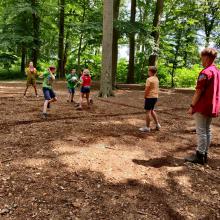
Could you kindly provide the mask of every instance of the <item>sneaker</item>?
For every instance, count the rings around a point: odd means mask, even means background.
[[[145,126],[145,127],[140,128],[139,131],[144,132],[150,132],[150,128],[149,128]]]
[[[43,119],[46,119],[47,117],[47,113],[43,113],[42,116]]]
[[[79,106],[75,109],[78,110],[82,110],[82,108],[83,107]]]
[[[161,128],[161,125],[158,123],[156,126],[156,130],[158,130],[158,132]]]

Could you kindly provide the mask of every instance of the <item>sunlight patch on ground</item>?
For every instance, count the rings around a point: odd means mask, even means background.
[[[143,120],[135,118],[127,118],[129,119],[125,119],[125,123],[135,126],[144,126],[144,122],[145,122],[143,118]]]
[[[57,153],[57,158],[60,162],[66,166],[69,172],[84,170],[89,170],[103,173],[106,178],[110,181],[114,183],[119,182],[124,183],[128,181],[128,179],[137,179],[143,183],[153,184],[159,187],[167,187],[167,182],[165,176],[161,175],[159,169],[156,173],[160,173],[155,176],[155,168],[153,167],[140,166],[132,161],[137,158],[141,160],[145,159],[144,153],[143,149],[137,149],[136,147],[128,149],[126,144],[113,144],[115,140],[101,140],[97,142],[90,144],[86,147],[82,147],[78,146],[72,142],[70,143],[62,141],[57,141],[53,143],[53,152]]]
[[[30,158],[26,159],[21,160],[20,158],[18,162],[18,160],[13,162],[14,165],[20,165],[28,167],[36,168],[40,169],[38,168],[42,168],[44,167],[51,161],[50,159],[36,158]]]

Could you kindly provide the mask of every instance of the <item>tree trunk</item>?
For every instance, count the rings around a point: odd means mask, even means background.
[[[214,1],[205,1],[204,8],[205,12],[203,14],[203,20],[205,35],[205,47],[208,47],[210,43],[210,39],[213,29],[218,21],[217,17],[219,9],[220,8],[219,3]],[[207,11],[208,8],[211,11]],[[216,2],[218,3],[216,4],[215,4]]]
[[[69,47],[70,47],[68,37],[69,39],[69,31],[67,31],[65,42],[64,52],[64,56],[63,67],[65,72],[65,69],[68,57],[68,53]]]
[[[112,90],[112,52],[113,32],[113,0],[104,0],[103,13],[103,31],[102,52],[102,70],[100,84],[100,89],[99,96],[106,98],[112,95],[113,95]]]
[[[64,19],[65,19],[64,15],[65,9],[64,11],[65,5],[65,0],[60,0],[59,8],[60,8],[59,25],[59,38],[58,59],[58,72],[59,78],[64,76]]]
[[[179,32],[178,31],[176,38],[177,36],[177,42],[175,54],[174,58],[173,65],[171,72],[171,87],[174,88],[175,86],[174,82],[175,72],[178,66],[177,67],[178,62],[177,59],[179,55],[179,51],[181,44],[182,31],[180,29]]]
[[[81,71],[80,65],[81,63],[81,57],[82,45],[83,35],[83,31],[80,35],[79,44],[77,56],[77,72],[80,73]],[[85,21],[86,9],[86,5],[85,3],[83,9],[82,23],[83,25]]]
[[[21,49],[21,62],[20,71],[23,73],[25,73],[26,59],[26,47],[23,45]]]
[[[129,39],[129,63],[128,68],[127,83],[134,83],[134,66],[135,50],[135,33],[133,30],[130,34]],[[136,0],[131,0],[131,13],[130,22],[133,27],[135,26],[136,7]]]
[[[159,49],[159,34],[160,20],[162,13],[164,4],[164,0],[157,0],[155,12],[154,16],[153,25],[153,30],[151,34],[154,40],[154,46],[153,51],[149,58],[149,66],[155,66],[157,61]]]
[[[35,67],[37,66],[38,56],[39,56],[40,44],[40,18],[38,14],[38,9],[37,9],[39,2],[38,0],[32,0],[31,4],[34,11],[32,15],[33,23],[33,42],[32,55],[31,55],[33,63]]]
[[[117,67],[118,57],[118,42],[119,34],[117,29],[114,24],[113,29],[113,38],[112,55],[112,87],[115,88],[116,86]],[[113,15],[114,22],[118,20],[119,12],[120,0],[114,0]]]

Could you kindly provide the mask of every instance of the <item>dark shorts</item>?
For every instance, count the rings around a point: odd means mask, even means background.
[[[68,88],[68,90],[70,94],[74,94],[75,92],[75,88]]]
[[[81,93],[90,93],[90,87],[81,87]]]
[[[50,100],[56,97],[56,95],[52,89],[47,88],[43,88],[43,92],[45,100]]]
[[[147,110],[154,110],[155,104],[156,104],[158,99],[156,98],[146,98],[145,100],[145,104],[144,109]]]

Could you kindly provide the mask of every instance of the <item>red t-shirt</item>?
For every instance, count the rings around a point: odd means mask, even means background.
[[[193,109],[193,113],[198,112],[204,115],[211,117],[217,117],[220,110],[220,71],[213,63],[212,65],[206,68],[201,71],[198,78],[197,83],[196,89],[202,90],[202,92],[200,98],[196,104]]]
[[[83,75],[82,78],[82,86],[85,87],[90,87],[91,85],[91,76],[89,75]]]

